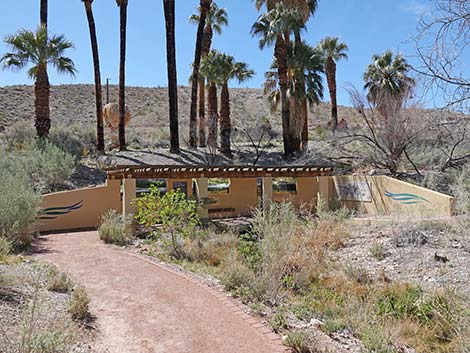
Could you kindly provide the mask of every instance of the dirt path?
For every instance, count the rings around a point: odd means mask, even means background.
[[[96,231],[68,234],[43,236],[38,246],[43,250],[37,256],[56,265],[85,287],[91,299],[91,312],[96,316],[99,329],[96,349],[100,352],[120,353],[133,352],[145,353],[150,352],[173,353],[185,352],[198,353],[263,353],[284,352],[280,339],[257,321],[241,311],[221,293],[202,284],[193,279],[149,262],[117,248],[105,245],[99,240]]]

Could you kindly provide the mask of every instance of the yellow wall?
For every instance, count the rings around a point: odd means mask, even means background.
[[[209,217],[212,218],[228,217],[249,216],[252,212],[254,208],[258,207],[258,199],[256,178],[234,178],[230,180],[230,184],[229,193],[208,193],[208,199],[215,201],[215,203],[211,203],[208,207],[209,211],[216,209],[233,209],[235,210],[230,212],[216,213],[209,212]]]
[[[367,181],[371,189],[372,195],[372,202],[341,201],[340,204],[351,209],[356,210],[360,213],[371,216],[384,215],[400,215],[404,217],[448,217],[454,215],[454,198],[449,196],[386,176],[344,176],[340,177],[331,177],[332,190],[336,193],[334,186],[335,180],[354,180]],[[418,196],[415,204],[405,204],[405,202],[414,200],[397,200],[387,196],[387,192],[394,194],[409,194]],[[400,196],[395,197],[400,199]]]
[[[71,191],[60,192],[44,195],[42,206],[42,210],[53,208],[63,208],[78,204],[76,209],[70,211],[70,213],[61,215],[49,214],[42,214],[40,218],[49,217],[57,217],[54,219],[40,219],[39,224],[40,232],[67,230],[87,228],[94,228],[98,226],[102,215],[107,211],[113,209],[121,212],[122,209],[120,187],[120,180],[108,180],[106,185],[102,186]],[[52,210],[49,212],[67,212],[67,210],[58,209],[60,210]]]
[[[319,178],[296,178],[296,192],[273,192],[273,202],[289,202],[293,203],[297,208],[302,207],[315,205],[317,197],[319,190]]]

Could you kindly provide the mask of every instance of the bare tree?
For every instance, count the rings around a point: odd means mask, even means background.
[[[470,77],[465,61],[468,57],[468,53],[470,41],[470,0],[452,0],[436,1],[431,15],[422,18],[418,27],[418,35],[414,39],[420,64],[414,69],[425,78],[427,91],[444,97],[447,107],[469,113],[470,103]]]
[[[388,114],[386,120],[378,107],[368,103],[367,99],[356,89],[352,88],[350,92],[352,102],[361,119],[361,123],[352,132],[337,137],[336,146],[351,159],[358,159],[377,168],[387,169],[393,174],[397,174],[404,165],[406,160],[413,165],[419,175],[419,170],[408,152],[415,142],[424,134],[439,127],[440,121],[436,111],[419,109],[420,107],[404,101],[392,114]],[[390,102],[386,105],[394,105],[398,107],[394,102]],[[395,99],[388,94],[387,99]]]

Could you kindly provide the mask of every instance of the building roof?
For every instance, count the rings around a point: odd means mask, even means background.
[[[330,167],[308,166],[169,166],[145,165],[137,166],[121,166],[107,170],[107,175],[108,179],[156,179],[160,178],[171,179],[178,179],[213,178],[247,178],[270,177],[308,177],[327,176],[332,175],[334,168]]]

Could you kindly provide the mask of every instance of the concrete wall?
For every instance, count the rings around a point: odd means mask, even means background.
[[[307,207],[314,206],[317,200],[317,196],[320,191],[320,178],[296,178],[296,192],[273,192],[273,202],[290,202],[294,204],[297,208],[303,207]]]
[[[342,176],[342,177],[330,177],[330,190],[335,193],[335,198],[338,198],[335,186],[336,182],[351,182],[358,181],[363,183],[367,182],[371,191],[371,201],[339,201],[339,204],[351,209],[356,210],[361,214],[372,216],[389,215],[400,215],[403,217],[448,217],[454,215],[454,198],[449,196],[405,182],[385,176]]]
[[[108,180],[106,185],[102,186],[71,191],[60,192],[44,195],[43,199],[42,208],[43,212],[40,216],[39,224],[39,228],[41,232],[90,228],[94,228],[99,225],[101,217],[106,211],[114,209],[121,213],[122,209],[120,186],[121,184],[120,180]]]

